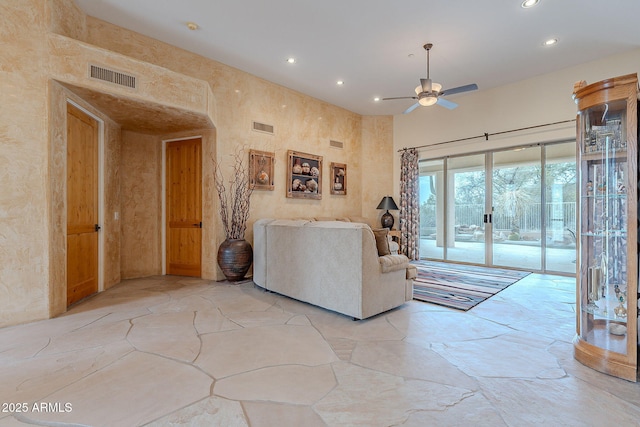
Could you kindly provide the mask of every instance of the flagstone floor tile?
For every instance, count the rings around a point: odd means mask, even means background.
[[[107,291],[79,303],[58,318],[0,329],[0,403],[8,406],[0,409],[0,427],[41,425],[140,426],[322,427],[345,426],[470,426],[513,427],[543,425],[591,426],[640,425],[640,385],[601,374],[574,360],[572,342],[575,332],[575,279],[565,277],[532,274],[466,312],[415,301],[362,322],[258,288],[250,281],[234,284],[176,276],[159,276],[127,280]],[[25,403],[27,412],[10,412],[8,403]]]
[[[270,367],[248,372],[225,378],[216,382],[214,389],[214,394],[233,400],[266,401],[287,403],[301,405],[310,405],[318,401],[333,389],[336,385],[335,377],[330,365],[311,366],[289,365]]]

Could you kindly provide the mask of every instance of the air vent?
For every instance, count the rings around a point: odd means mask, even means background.
[[[131,88],[136,88],[136,77],[112,70],[94,65],[90,65],[90,77],[112,83]]]
[[[254,121],[252,123],[252,129],[255,131],[274,135],[274,126],[272,125],[262,123]]]
[[[344,143],[339,141],[331,140],[330,141],[330,146],[334,148],[344,149]]]

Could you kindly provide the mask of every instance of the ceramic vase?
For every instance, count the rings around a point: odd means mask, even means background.
[[[250,243],[243,239],[227,239],[220,245],[217,256],[217,262],[228,281],[238,281],[244,278],[252,263],[253,257],[253,252]]]

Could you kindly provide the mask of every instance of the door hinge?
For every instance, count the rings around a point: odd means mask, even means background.
[[[101,230],[101,226],[100,228],[99,224],[95,224],[94,227],[95,232],[97,232]]]

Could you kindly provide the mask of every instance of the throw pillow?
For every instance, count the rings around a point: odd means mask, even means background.
[[[383,228],[381,229],[376,229],[372,230],[374,234],[376,241],[377,250],[379,256],[390,255],[391,253],[389,245],[388,236],[388,228]]]

